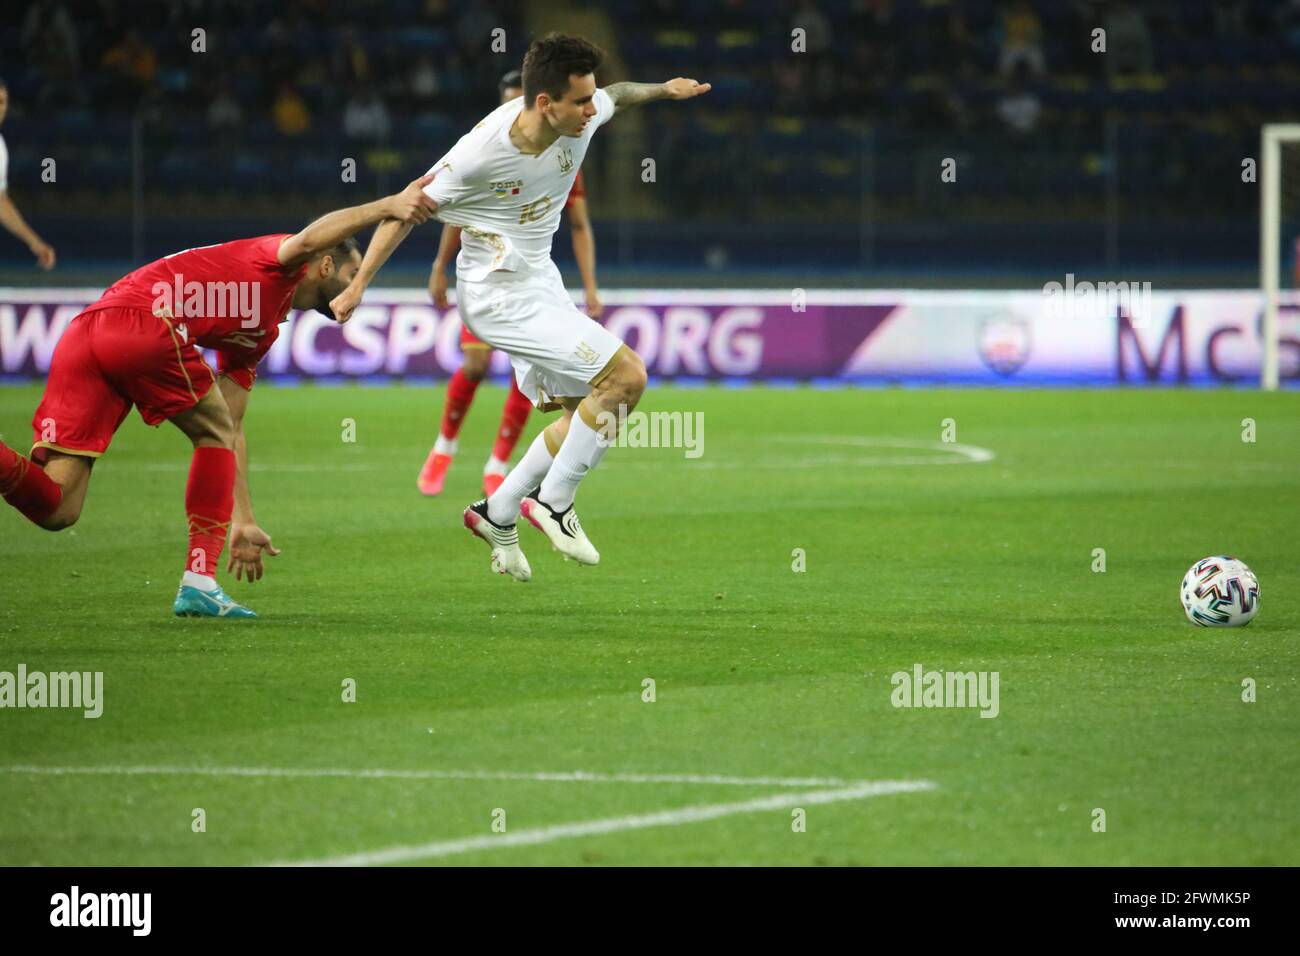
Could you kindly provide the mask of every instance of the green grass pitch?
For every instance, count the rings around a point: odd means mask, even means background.
[[[53,536],[0,509],[0,669],[103,671],[105,704],[97,721],[70,710],[0,710],[0,864],[191,864],[320,861],[396,849],[392,862],[466,864],[1300,864],[1300,686],[1300,395],[1245,392],[652,388],[641,408],[704,412],[705,454],[691,461],[678,449],[614,449],[581,490],[580,513],[603,558],[597,569],[565,564],[530,526],[519,531],[535,575],[526,585],[489,573],[487,549],[460,526],[496,426],[503,390],[481,390],[443,498],[421,498],[414,479],[435,431],[442,389],[365,386],[260,388],[247,422],[256,515],[284,551],[258,585],[225,584],[263,616],[246,624],[175,620],[169,612],[184,554],[182,496],[190,446],[175,428],[148,429],[133,415],[96,471],[81,523]],[[1175,592],[1188,565],[1215,552],[1240,555],[1261,580],[1261,613],[1246,629],[1208,631],[1186,623]],[[999,713],[892,707],[892,673],[923,668],[999,672]],[[0,435],[24,449],[39,388],[0,388]],[[927,781],[933,788],[875,795],[852,791],[857,781]],[[944,419],[954,419],[957,442],[994,453],[972,462],[940,442]],[[1242,441],[1243,418],[1256,420],[1257,441]],[[204,809],[206,832],[192,832],[194,809]],[[341,700],[346,678],[356,681],[356,702]],[[580,770],[607,778],[547,778]]]

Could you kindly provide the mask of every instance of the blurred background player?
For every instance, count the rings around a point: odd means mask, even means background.
[[[350,283],[362,259],[353,235],[388,218],[416,224],[428,221],[434,206],[421,190],[430,180],[426,177],[412,182],[403,193],[322,216],[296,235],[276,234],[186,250],[155,261],[121,278],[71,322],[54,351],[44,396],[33,417],[34,438],[30,459],[0,443],[0,496],[32,522],[51,532],[71,527],[80,517],[95,459],[101,457],[134,404],[148,425],[172,421],[195,446],[184,499],[190,528],[186,564],[173,607],[176,616],[249,618],[257,615],[229,598],[214,578],[229,529],[229,570],[251,582],[263,575],[262,556],[280,553],[254,519],[249,489],[243,421],[259,360],[269,351],[290,308],[315,309],[331,317],[329,302]],[[219,372],[214,372],[199,352],[200,346],[217,350]]]
[[[458,448],[458,436],[479,384],[487,376],[494,350],[463,325],[460,340],[464,362],[450,379],[439,435],[418,477],[418,487],[423,494],[433,496],[442,491],[446,474]],[[582,173],[580,169],[563,209],[568,213],[573,249],[583,283],[587,313],[592,319],[599,320],[602,314],[595,274],[595,247]],[[519,390],[512,376],[493,450],[484,468],[483,479],[484,494],[489,496],[497,490],[509,469],[508,462],[528,419],[533,404]],[[444,310],[448,306],[446,266],[460,246],[460,227],[448,225],[443,228],[430,279],[430,289],[436,306]],[[523,96],[522,72],[514,69],[503,76],[499,84],[500,104]]]
[[[6,230],[26,244],[35,257],[40,268],[48,271],[54,267],[56,259],[54,248],[44,241],[27,223],[8,194],[8,149],[4,138],[0,134],[0,223]],[[0,80],[0,127],[4,122],[8,111],[9,99],[9,90],[4,80]]]

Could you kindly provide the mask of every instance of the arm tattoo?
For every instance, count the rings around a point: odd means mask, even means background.
[[[648,83],[618,82],[604,88],[606,93],[610,96],[614,103],[616,113],[622,109],[665,97],[666,94],[662,83]]]

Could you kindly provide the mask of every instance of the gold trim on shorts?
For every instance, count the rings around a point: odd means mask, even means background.
[[[594,388],[599,385],[612,371],[616,363],[627,353],[631,351],[626,344],[621,344],[614,354],[605,365],[588,383]]]
[[[166,317],[155,314],[167,327],[172,339],[179,365],[186,380],[188,389],[195,404],[197,405],[200,399],[194,389],[192,381],[184,364],[183,358],[181,354],[181,348],[174,328],[169,320]],[[215,374],[213,383],[215,384]]]
[[[38,441],[31,446],[32,451],[38,448],[44,448],[66,454],[76,456],[81,456],[93,458],[101,457],[104,453],[95,451],[73,449],[55,444],[50,442]]]

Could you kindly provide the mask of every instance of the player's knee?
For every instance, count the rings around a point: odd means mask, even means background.
[[[621,359],[616,370],[616,388],[620,394],[620,400],[632,405],[639,401],[645,391],[648,380],[647,372],[644,362],[636,352],[629,350]]]
[[[204,417],[189,434],[195,447],[217,447],[234,449],[235,427],[228,410],[224,409]]]
[[[39,526],[48,531],[55,532],[63,530],[76,524],[80,515],[80,508],[71,506],[65,500],[53,513],[39,522]]]
[[[471,381],[481,381],[486,377],[489,367],[490,352],[483,349],[470,349],[465,352],[462,367],[462,374]]]

